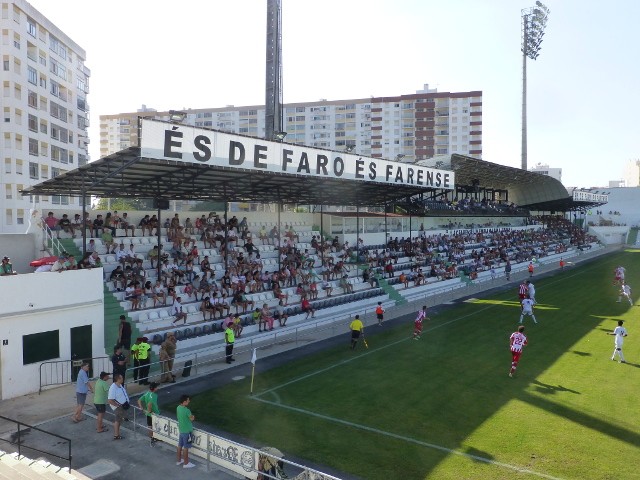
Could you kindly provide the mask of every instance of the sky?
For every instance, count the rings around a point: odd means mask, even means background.
[[[535,5],[535,0],[324,0],[283,0],[283,91],[284,103],[412,94],[427,84],[440,92],[483,91],[483,160],[520,168],[522,68],[520,10]],[[184,0],[180,2],[161,0],[111,0],[107,2],[80,0],[30,0],[31,4],[88,52],[85,64],[91,69],[89,103],[91,107],[90,150],[92,160],[99,158],[99,115],[136,111],[143,104],[158,110],[253,105],[264,105],[265,81],[266,0]],[[550,13],[540,55],[536,61],[527,61],[528,103],[528,165],[543,164],[562,169],[564,186],[603,187],[611,180],[620,180],[626,162],[640,158],[640,108],[637,21],[640,16],[640,1],[613,0],[605,4],[591,0],[546,0]]]

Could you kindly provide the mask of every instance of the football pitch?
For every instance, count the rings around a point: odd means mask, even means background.
[[[427,320],[420,341],[412,341],[413,322],[378,333],[372,325],[365,329],[369,350],[359,341],[356,351],[349,351],[349,332],[345,323],[344,344],[256,375],[253,397],[249,396],[250,377],[195,396],[190,407],[198,412],[198,421],[363,478],[375,480],[469,479],[640,479],[640,416],[638,410],[640,387],[640,302],[632,307],[626,299],[616,304],[619,287],[612,286],[614,267],[623,265],[636,302],[640,288],[640,252],[626,251],[540,279],[532,278],[536,288],[536,324],[526,315],[524,321],[528,342],[513,379],[508,376],[511,363],[509,336],[517,330],[520,311],[516,286],[505,293],[467,301]],[[627,363],[623,365],[610,359],[614,349],[614,336],[604,335],[615,328],[622,319],[629,333],[623,348]]]

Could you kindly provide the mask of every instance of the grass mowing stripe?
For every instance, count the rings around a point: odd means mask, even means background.
[[[407,337],[375,349],[376,350],[370,350],[356,357],[350,358],[298,378],[264,391],[253,396],[254,398],[271,392],[297,382],[327,371],[363,357],[380,351],[384,349],[398,344],[411,339],[411,337]],[[477,314],[494,307],[498,305],[491,305],[472,313],[446,322],[423,331],[426,333],[447,325]]]
[[[552,480],[564,480],[557,477],[533,471],[527,469],[466,453],[407,437],[350,422],[294,407],[268,401],[254,396],[252,399],[268,404],[326,420],[338,423],[401,440],[430,448],[465,457],[474,460],[523,473],[529,474]]]

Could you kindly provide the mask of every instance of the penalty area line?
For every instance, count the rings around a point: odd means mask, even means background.
[[[407,437],[354,423],[305,410],[273,402],[253,396],[252,399],[271,405],[322,419],[356,428],[426,447],[461,456],[477,461],[523,473],[529,474],[552,480],[564,480],[560,478],[527,469],[478,456],[466,453]]]

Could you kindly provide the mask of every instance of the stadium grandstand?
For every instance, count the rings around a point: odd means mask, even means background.
[[[326,151],[146,120],[141,147],[132,147],[29,188],[27,194],[154,198],[160,206],[173,198],[223,201],[227,206],[225,213],[195,216],[196,212],[171,213],[165,222],[163,212],[129,212],[126,221],[115,212],[104,212],[107,224],[83,211],[89,228],[81,228],[82,239],[53,225],[63,241],[58,248],[76,256],[79,268],[100,266],[104,269],[106,351],[116,342],[118,318],[124,314],[134,323],[134,333],[159,346],[170,333],[181,341],[181,352],[221,349],[224,320],[237,315],[237,333],[263,336],[261,318],[278,314],[285,328],[305,323],[310,318],[330,318],[382,302],[386,308],[496,278],[507,268],[515,272],[531,263],[542,264],[577,255],[580,250],[598,247],[597,241],[557,211],[581,210],[603,202],[575,202],[556,179],[459,155],[410,165]],[[274,214],[250,212],[241,221],[229,213],[228,202],[277,203]],[[191,149],[175,139],[197,138],[204,131],[213,147],[207,150],[212,163],[203,163]],[[280,216],[285,203],[316,205],[315,214]],[[353,205],[356,213],[323,212],[325,205]],[[355,216],[356,228],[332,230],[333,225]],[[245,152],[257,152],[253,163],[242,165]],[[76,267],[65,258],[55,269]],[[551,214],[531,217],[531,208]],[[364,227],[372,217],[376,232]],[[311,158],[319,162],[317,168],[308,167]],[[374,172],[366,180],[358,171]],[[281,173],[293,162],[292,173]],[[178,322],[176,308],[185,314]],[[351,179],[342,173],[355,172]]]

